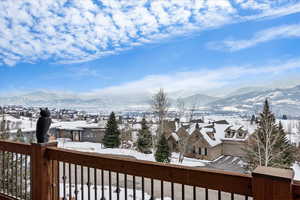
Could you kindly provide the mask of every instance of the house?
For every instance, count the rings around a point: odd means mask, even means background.
[[[212,123],[219,124],[224,124],[228,125],[229,124],[227,120],[217,120]]]
[[[225,138],[232,138],[243,139],[247,136],[248,132],[248,130],[247,130],[242,126],[236,126],[230,125],[232,126],[228,126],[224,131],[225,131]]]
[[[168,134],[167,137],[169,145],[172,150],[177,150],[176,144],[178,144],[178,142],[175,143],[175,138],[179,139],[184,138],[186,139],[186,147],[185,156],[195,158],[209,160],[213,160],[223,155],[236,156],[244,156],[243,148],[244,148],[249,135],[249,130],[254,131],[254,128],[249,129],[249,127],[245,128],[247,126],[241,125],[233,125],[229,124],[226,120],[220,120],[207,123],[191,123],[188,125],[185,123],[180,123],[176,130],[171,133],[173,134]]]
[[[105,126],[102,125],[104,124],[96,123],[89,123],[85,121],[71,121],[67,122],[58,122],[54,123],[51,127],[55,130],[50,134],[56,138],[68,138],[72,140],[72,141],[91,142],[102,142],[102,140],[104,136],[105,130]]]
[[[210,125],[205,124],[207,125],[202,124],[202,126],[197,123],[198,124],[192,124],[188,131],[189,135],[189,137],[187,141],[187,146],[185,156],[190,157],[207,160],[212,160],[220,156],[222,152],[220,145],[216,140],[215,133],[215,128]]]
[[[171,152],[177,152],[179,151],[178,144],[179,139],[178,135],[174,132],[167,132],[166,131],[165,136],[167,140],[168,145]]]

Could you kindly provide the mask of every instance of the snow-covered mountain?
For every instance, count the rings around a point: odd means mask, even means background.
[[[131,107],[142,107],[149,104],[149,96],[145,95],[134,97],[136,96],[119,96],[115,95],[107,96],[94,96],[83,94],[68,94],[52,92],[44,91],[39,91],[20,95],[6,96],[0,96],[0,105],[17,105],[34,106],[49,107],[66,108],[70,108],[88,110],[100,110],[105,109],[109,110],[118,109],[128,109]]]
[[[267,97],[270,100],[273,111],[279,115],[283,114],[294,115],[300,116],[300,85],[292,88],[276,89],[267,89],[250,92],[223,98],[208,104],[211,108],[215,110],[231,111],[244,112],[242,111],[251,112],[260,112],[262,104]]]
[[[209,110],[213,112],[221,111],[228,112],[239,112],[256,113],[260,111],[263,102],[267,97],[271,102],[273,111],[279,115],[286,114],[296,116],[300,116],[300,85],[292,88],[275,89],[255,88],[245,89],[245,92],[240,89],[235,94],[233,93],[223,98],[214,97],[202,94],[196,94],[182,98],[188,107],[194,104],[201,107],[205,106]],[[34,92],[20,95],[8,96],[0,96],[0,105],[10,105],[41,106],[53,107],[70,108],[90,110],[146,110],[150,108],[149,103],[152,95],[147,93],[136,95],[104,95],[94,96],[83,94],[71,94],[42,91]],[[170,96],[170,100],[174,107],[178,96]]]
[[[190,96],[189,96],[181,99],[185,102],[187,106],[194,106],[192,105],[199,106],[204,106],[212,102],[219,100],[221,98],[206,95],[202,94],[197,94]]]
[[[261,91],[260,92],[268,90],[270,88],[258,87],[244,87],[240,88],[237,88],[239,89],[235,90],[227,95],[226,95],[227,97],[241,95],[246,94],[252,92],[257,92]]]
[[[44,91],[37,91],[26,94],[2,97],[0,95],[0,105],[10,105],[12,104],[17,105],[49,107],[53,107],[85,109],[116,109],[120,110],[133,109],[131,110],[140,109],[148,109],[150,106],[151,94],[146,93],[142,94],[132,95],[99,95],[99,96],[83,94],[68,94],[52,92]],[[182,98],[185,102],[188,107],[194,105],[198,106],[202,106],[214,101],[218,100],[220,98],[205,95],[201,94],[194,94],[196,95],[189,96]],[[173,96],[169,95],[170,103],[175,106],[178,94]]]

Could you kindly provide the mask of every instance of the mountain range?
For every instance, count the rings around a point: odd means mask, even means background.
[[[256,87],[241,88],[234,92],[224,97],[215,97],[203,94],[196,94],[182,98],[181,98],[188,107],[195,105],[202,109],[213,112],[219,112],[258,113],[261,109],[263,101],[267,98],[270,100],[273,111],[279,115],[284,114],[295,116],[300,116],[300,85],[290,88],[281,88],[271,89]],[[19,95],[5,96],[0,96],[0,105],[12,105],[39,106],[80,109],[87,110],[145,110],[149,109],[151,94],[147,94],[135,96],[121,96],[115,95],[98,97],[76,94],[69,94],[45,91],[38,91]],[[170,99],[172,106],[175,107],[178,97],[175,98],[171,96]]]
[[[262,89],[241,94],[229,96],[230,97],[223,98],[213,102],[210,102],[207,106],[214,110],[218,110],[244,112],[249,112],[256,113],[260,112],[263,103],[265,99],[269,99],[273,112],[279,115],[284,114],[295,116],[300,116],[300,85],[290,88],[263,89]]]

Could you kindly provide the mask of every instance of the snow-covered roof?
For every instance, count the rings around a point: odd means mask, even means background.
[[[205,127],[201,129],[203,131],[207,133],[212,132],[214,132],[214,128],[211,128]]]
[[[244,127],[241,125],[233,124],[235,125],[231,125],[227,128],[229,128],[233,130],[238,130]]]
[[[251,134],[253,133],[255,129],[254,125],[247,124],[247,122],[244,122],[238,125],[236,124],[213,124],[215,125],[204,123],[198,123],[199,129],[200,127],[200,132],[205,140],[209,143],[210,146],[215,146],[223,142],[222,141],[222,140],[226,140],[243,141],[247,139],[249,134],[247,134],[245,138],[239,138],[235,136],[231,138],[225,138],[225,131],[228,127],[232,127],[237,130],[237,129],[242,128],[246,131],[247,131]],[[197,123],[192,123],[194,124],[190,124],[190,126],[187,130],[187,131],[190,135],[195,131]],[[213,137],[208,136],[211,133],[213,133]]]
[[[221,143],[223,138],[225,137],[225,133],[224,131],[227,127],[229,125],[219,124],[215,124],[214,127],[215,132],[214,135],[214,139],[210,137],[207,133],[210,132],[212,132],[211,129],[209,129],[205,128],[200,130],[202,135],[203,135],[204,139],[208,142],[210,146],[215,146]]]
[[[190,121],[190,117],[187,117],[185,116],[180,118],[180,122],[189,122]]]
[[[172,132],[171,135],[175,140],[176,141],[180,140],[179,139],[178,135],[174,132]]]
[[[140,123],[136,123],[132,125],[132,128],[136,130],[137,130],[141,129],[141,124]]]
[[[16,118],[13,116],[6,114],[5,116],[5,120],[10,122],[9,127],[11,133],[15,133],[18,129],[20,129],[24,132],[30,132],[35,131],[36,127],[36,119],[31,119],[27,117],[20,117],[20,119]],[[0,120],[2,120],[2,116],[0,116]]]
[[[82,130],[86,128],[103,128],[103,127],[96,123],[89,123],[85,121],[67,121],[69,122],[62,121],[64,122],[59,122],[53,123],[51,124],[51,128],[54,128],[66,130]]]
[[[181,123],[175,122],[175,132],[177,132],[180,127],[181,129]]]
[[[194,123],[192,125],[191,123],[187,131],[190,136],[196,129],[196,125],[198,124]]]

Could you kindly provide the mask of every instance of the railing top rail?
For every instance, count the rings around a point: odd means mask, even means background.
[[[31,153],[31,146],[32,145],[18,142],[7,141],[5,140],[0,140],[0,150],[2,151],[6,151],[16,153],[28,155],[32,154]]]
[[[105,170],[111,170],[116,172],[156,179],[177,183],[201,187],[216,190],[250,196],[252,195],[251,184],[251,176],[239,173],[227,172],[217,170],[182,166],[147,161],[143,161],[130,158],[126,158],[118,156],[106,155],[97,154],[64,149],[53,147],[48,147],[46,151],[48,158],[52,160],[56,160],[69,163]]]

